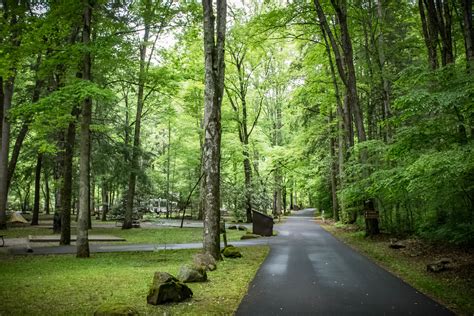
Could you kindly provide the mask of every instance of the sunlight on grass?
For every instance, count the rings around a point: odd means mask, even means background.
[[[116,303],[122,302],[134,306],[141,314],[156,315],[170,314],[177,315],[207,315],[211,314],[230,315],[235,311],[256,271],[268,253],[268,246],[241,248],[244,257],[240,259],[228,259],[219,263],[217,271],[209,272],[209,282],[189,285],[195,294],[191,300],[178,304],[170,304],[162,306],[146,305],[146,296],[155,271],[164,271],[176,275],[181,265],[191,261],[192,255],[199,250],[172,250],[142,253],[95,254],[90,259],[77,259],[71,255],[49,256],[0,257],[0,273],[0,291],[2,298],[0,306],[0,314],[31,315],[59,315],[63,314],[76,315],[92,315],[96,308],[105,302]]]

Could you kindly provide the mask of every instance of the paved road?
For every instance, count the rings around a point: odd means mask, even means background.
[[[336,239],[312,221],[313,210],[303,210],[296,216],[290,217],[279,229],[278,241],[270,243],[271,249],[270,254],[260,268],[248,291],[235,315],[406,315],[453,315],[450,311],[420,293],[399,279],[384,270]]]

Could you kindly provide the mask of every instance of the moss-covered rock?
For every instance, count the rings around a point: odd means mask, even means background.
[[[128,316],[132,316],[139,315],[138,311],[131,306],[125,304],[119,303],[106,303],[102,305],[94,312],[94,316],[121,316],[125,315]]]
[[[182,282],[186,283],[195,282],[203,282],[207,281],[207,275],[206,270],[204,267],[200,266],[195,266],[183,265],[183,267],[182,265],[178,274],[178,279]]]
[[[217,268],[217,264],[215,259],[209,254],[205,253],[205,254],[200,253],[193,256],[193,262],[194,266],[199,267],[201,267],[208,271],[213,271]]]
[[[156,305],[163,304],[170,302],[180,302],[193,296],[192,290],[186,285],[178,281],[178,279],[167,273],[161,272],[156,272],[154,276],[153,283],[150,288],[147,298],[147,303],[152,305]]]
[[[230,245],[226,247],[222,250],[222,252],[223,256],[227,258],[238,258],[242,257],[242,255],[240,251],[235,247],[231,245]]]

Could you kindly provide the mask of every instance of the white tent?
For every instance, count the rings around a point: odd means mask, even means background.
[[[28,221],[22,216],[20,212],[13,212],[9,220],[10,223],[28,223]]]

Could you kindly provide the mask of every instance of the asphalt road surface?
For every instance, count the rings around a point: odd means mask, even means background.
[[[429,315],[453,315],[450,311],[419,292],[336,239],[313,221],[313,210],[303,210],[296,216],[289,217],[285,223],[279,227],[278,242],[270,243],[271,249],[270,253],[258,271],[235,315]]]

